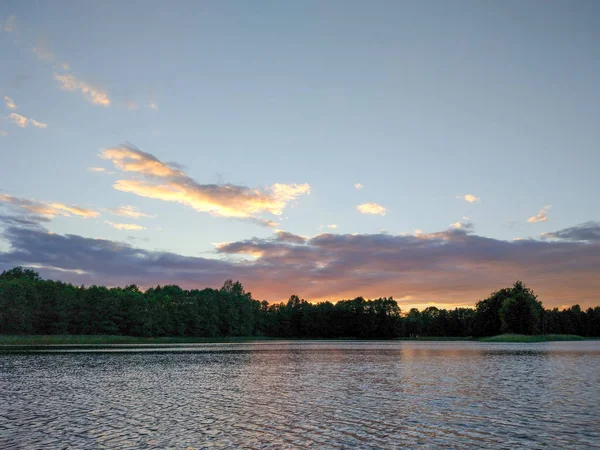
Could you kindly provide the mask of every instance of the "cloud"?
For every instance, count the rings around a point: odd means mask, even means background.
[[[385,216],[387,212],[386,208],[376,203],[371,202],[369,203],[365,203],[357,206],[356,208],[360,213],[365,214],[369,214]]]
[[[15,25],[16,19],[15,15],[10,15],[5,21],[3,26],[3,30],[6,32],[11,32],[15,30]]]
[[[139,196],[183,204],[198,211],[221,217],[227,217],[257,221],[269,226],[276,225],[271,221],[266,222],[257,216],[265,212],[280,216],[288,205],[299,196],[310,193],[310,186],[306,184],[274,184],[268,188],[261,189],[229,184],[200,184],[183,172],[178,165],[164,163],[154,156],[127,144],[103,150],[99,156],[109,160],[122,171],[138,175],[143,178],[117,180],[113,187],[117,190],[134,194]]]
[[[65,269],[58,267],[49,265],[35,264],[31,264],[27,266],[30,268],[37,269],[54,271],[59,272],[71,273],[79,275],[87,274],[88,273],[84,271],[79,269]]]
[[[51,62],[55,61],[56,57],[55,53],[51,50],[50,45],[47,39],[43,38],[38,40],[36,44],[32,49],[32,51],[40,61],[44,61]],[[55,67],[60,70],[69,71],[71,68],[69,64],[64,62],[57,62]]]
[[[146,228],[142,226],[136,224],[120,223],[114,223],[110,221],[106,220],[105,219],[104,223],[116,229],[121,230],[134,231],[138,231],[145,230]]]
[[[473,229],[473,225],[471,223],[467,222],[468,218],[463,217],[463,221],[458,221],[450,225],[451,228],[460,229]]]
[[[338,227],[338,225],[336,224],[329,224],[331,225],[326,225],[327,228],[332,229],[337,229]]]
[[[79,80],[74,76],[69,74],[62,75],[56,74],[53,78],[61,84],[61,89],[73,92],[78,91],[82,93],[87,100],[93,104],[104,106],[109,106],[111,102],[107,93],[97,88],[93,87],[85,81]]]
[[[474,227],[472,224],[462,224],[461,228],[452,227],[446,230],[438,232],[429,233],[425,233],[421,230],[417,229],[412,236],[420,240],[437,240],[446,241],[458,238],[464,236],[472,234]]]
[[[548,220],[548,211],[551,207],[551,205],[548,205],[543,208],[535,215],[529,218],[528,218],[527,222],[532,223],[540,222],[544,222]]]
[[[280,242],[286,242],[294,244],[304,244],[307,240],[307,238],[303,236],[296,235],[292,233],[286,232],[282,230],[277,230],[276,233],[277,235],[276,240]]]
[[[28,119],[29,123],[31,123],[34,127],[41,128],[47,128],[48,125],[44,123],[39,122],[33,119]]]
[[[56,216],[65,216],[69,217],[73,215],[85,218],[95,217],[99,217],[99,212],[89,209],[71,205],[71,206],[60,203],[44,202],[16,197],[5,194],[0,194],[0,203],[8,204],[14,208],[20,209],[38,215],[52,218]]]
[[[30,124],[38,128],[47,128],[47,124],[37,121],[15,113],[11,113],[8,117],[11,122],[19,127],[24,128]]]
[[[440,306],[473,305],[494,290],[511,285],[516,279],[522,279],[535,290],[546,307],[564,304],[566,299],[583,307],[596,305],[600,286],[600,242],[596,240],[535,240],[505,241],[483,237],[462,229],[450,229],[428,234],[426,238],[411,235],[367,234],[343,235],[326,233],[308,238],[281,231],[266,239],[253,239],[217,244],[216,249],[220,259],[189,257],[167,252],[143,250],[120,242],[70,235],[50,234],[40,225],[0,220],[4,237],[11,249],[0,254],[0,270],[18,265],[39,265],[43,275],[77,283],[116,285],[135,283],[141,286],[176,283],[186,288],[219,287],[226,278],[239,279],[255,298],[280,301],[295,293],[309,300],[336,300],[362,295],[370,298],[393,295],[405,305],[433,303]],[[572,227],[566,234],[574,237],[572,230],[588,230],[599,225],[595,223]],[[222,258],[252,255],[252,260]],[[556,235],[565,235],[565,230],[559,230]],[[48,267],[60,268],[61,273]],[[85,272],[79,276],[74,270]]]
[[[159,109],[157,103],[153,101],[152,100],[149,104],[149,108],[155,111],[158,111]]]
[[[25,117],[15,113],[11,113],[9,116],[9,120],[10,120],[16,125],[22,128],[26,127],[28,123],[28,119]]]
[[[14,210],[7,213],[3,212],[2,206],[0,203],[0,228],[13,226],[33,229],[35,228],[42,229],[41,225],[51,220],[50,218],[30,213],[26,211],[18,211]]]
[[[259,259],[267,253],[282,256],[285,254],[290,254],[289,249],[296,249],[303,245],[308,241],[307,237],[297,235],[281,230],[276,230],[274,238],[264,239],[255,238],[243,241],[235,242],[228,242],[215,244],[217,252],[221,254],[240,255],[249,255]]]
[[[467,194],[463,196],[457,196],[457,198],[462,199],[470,203],[479,202],[480,200],[480,198],[475,196],[476,195],[469,194]]]
[[[8,109],[13,110],[17,109],[17,108],[14,102],[10,97],[6,96],[4,98],[5,103],[5,107]]]
[[[266,219],[250,218],[243,218],[242,220],[257,224],[257,225],[269,228],[274,228],[280,225],[280,223],[270,220]]]
[[[155,216],[148,214],[140,212],[139,208],[130,205],[126,205],[118,208],[108,210],[113,214],[121,216],[128,217],[136,219],[143,218],[154,218]]]
[[[63,204],[57,203],[50,203],[49,206],[58,212],[54,215],[59,214],[65,216],[73,215],[82,217],[86,218],[95,217],[99,217],[99,212],[89,209],[79,207],[75,206],[68,206]]]
[[[440,303],[461,301],[471,305],[494,289],[510,284],[519,278],[523,279],[540,293],[547,304],[565,297],[594,301],[600,280],[595,280],[593,273],[600,268],[600,246],[580,243],[556,244],[536,240],[506,241],[491,239],[475,235],[465,229],[450,229],[444,231],[414,236],[396,236],[384,234],[368,235],[345,235],[321,234],[300,245],[264,239],[228,243],[218,248],[218,253],[259,255],[253,266],[263,278],[259,281],[270,288],[299,292],[311,299],[336,299],[363,294],[372,297],[381,295],[412,296]],[[571,275],[581,283],[576,289],[568,281]],[[563,264],[567,260],[573,262],[568,265]],[[253,293],[258,288],[251,286]]]
[[[105,170],[104,168],[98,167],[89,167],[87,170],[91,172],[104,172]]]
[[[50,50],[46,41],[41,39],[32,50],[39,60],[46,61],[53,61],[55,58],[55,54]]]
[[[55,209],[50,207],[47,203],[11,196],[7,194],[0,194],[0,202],[2,203],[11,205],[12,207],[21,209],[36,214],[43,216],[53,217],[59,213]]]
[[[542,233],[541,237],[544,239],[557,239],[569,241],[600,242],[600,222],[591,221],[580,225],[563,229],[553,232]]]
[[[70,280],[78,283],[120,285],[135,283],[141,286],[148,286],[167,281],[190,286],[189,281],[196,280],[193,284],[218,287],[227,278],[232,275],[231,264],[227,262],[195,257],[187,257],[167,252],[142,250],[121,242],[101,239],[94,239],[73,235],[50,234],[44,228],[35,228],[7,226],[2,235],[10,243],[10,250],[4,253],[0,252],[0,270],[18,265],[31,267],[37,265],[41,273],[48,277]]]
[[[152,155],[142,151],[128,144],[124,144],[114,148],[103,149],[100,154],[101,158],[109,160],[119,169],[125,172],[132,172],[154,177],[169,178],[177,179],[178,178],[186,178],[186,175],[179,168],[170,166]]]
[[[357,189],[358,190],[363,188],[364,186],[360,183],[355,183],[354,185],[355,189]]]
[[[235,246],[230,245],[233,243],[225,242],[227,243],[221,243],[215,244],[215,248],[216,248],[218,252],[223,253],[232,253],[251,256],[257,258],[261,257],[265,253],[260,250],[256,250],[250,245],[247,246],[242,243],[235,243]],[[235,251],[229,252],[229,249],[235,247]]]

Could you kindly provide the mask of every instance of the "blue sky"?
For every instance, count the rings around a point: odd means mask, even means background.
[[[418,237],[444,231],[460,221],[467,235],[487,238],[508,244],[599,220],[600,114],[600,8],[596,2],[396,2],[72,2],[3,1],[0,5],[0,94],[5,104],[0,122],[1,138],[0,193],[11,213],[41,213],[23,200],[80,207],[98,215],[46,212],[43,228],[61,236],[74,235],[123,243],[147,251],[230,261],[236,268],[240,258],[255,261],[258,253],[228,254],[217,251],[216,243],[273,239],[275,229],[311,238],[321,233]],[[123,169],[129,159],[101,158],[102,151],[121,148],[137,150],[135,158],[159,162],[186,175],[177,182],[207,186],[237,186],[236,195],[259,192],[282,203],[282,208],[252,210],[254,203],[229,203],[230,210],[198,208],[185,193],[184,203],[148,197],[148,186],[115,190],[119,180],[142,180],[156,187],[166,181],[144,171]],[[373,280],[357,283],[358,295],[393,295],[443,303],[438,291],[419,297],[419,289],[385,281],[391,292],[381,292]],[[15,243],[6,234],[0,248],[5,250],[4,264],[35,264],[43,269],[50,264],[15,258]],[[123,217],[109,211],[130,205],[153,217]],[[283,200],[272,192],[275,184],[295,187],[295,194]],[[88,272],[90,282],[113,284],[118,281],[107,274]],[[366,203],[377,203],[382,214],[362,214],[356,207]],[[306,293],[321,298],[336,296],[332,289]],[[479,288],[487,292],[499,287],[502,278]],[[260,293],[271,300],[281,297],[260,286]],[[473,304],[475,291],[464,290],[465,303]],[[114,224],[137,225],[141,230],[116,229]],[[257,219],[278,222],[274,227],[259,226]],[[48,276],[75,276],[52,269]],[[543,268],[531,278],[544,282]],[[479,199],[471,203],[463,199],[467,193]],[[172,280],[192,282],[178,275]]]

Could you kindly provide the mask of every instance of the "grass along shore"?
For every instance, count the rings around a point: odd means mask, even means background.
[[[275,340],[274,338],[264,337],[215,337],[217,338],[176,336],[177,337],[142,337],[118,335],[0,335],[0,345],[8,346],[12,345],[19,346],[33,345],[31,346],[56,345],[133,345],[176,344],[211,343],[229,343],[242,342]]]
[[[0,346],[20,346],[87,345],[139,345],[172,344],[215,343],[231,343],[257,341],[291,340],[258,336],[242,337],[217,337],[213,338],[199,337],[143,337],[112,335],[0,335]],[[582,336],[558,334],[540,335],[501,334],[496,336],[480,338],[450,337],[438,337],[424,336],[417,338],[401,338],[396,340],[405,341],[464,341],[510,343],[527,343],[561,341],[576,341],[587,340]],[[290,339],[294,340],[309,340],[307,339]],[[334,341],[339,339],[327,339]]]
[[[479,341],[486,342],[522,343],[546,342],[557,341],[577,341],[586,340],[586,338],[581,336],[564,334],[534,335],[510,334],[504,334],[495,336],[482,338]]]

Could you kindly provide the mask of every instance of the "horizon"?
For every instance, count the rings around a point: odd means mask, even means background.
[[[532,288],[546,309],[600,305],[600,150],[600,83],[597,53],[599,4],[558,2],[483,4],[472,0],[453,5],[382,2],[375,5],[347,2],[289,4],[232,2],[228,4],[183,2],[176,9],[155,0],[142,3],[69,3],[69,8],[56,8],[56,4],[9,0],[0,4],[0,47],[6,67],[0,73],[0,155],[0,272],[16,266],[32,268],[44,277],[80,285],[218,287],[227,279],[239,280],[255,299],[279,302],[294,294],[312,303],[357,298],[393,297],[402,309],[469,307],[519,279]]]
[[[234,280],[228,279],[223,282],[221,287],[205,286],[198,286],[186,288],[172,284],[141,286],[135,284],[117,285],[73,285],[74,287],[87,289],[95,287],[110,289],[125,289],[131,286],[135,286],[140,292],[145,293],[150,290],[155,289],[160,289],[171,286],[179,287],[187,291],[202,291],[206,289],[211,289],[216,291],[221,290],[227,281],[243,284],[242,280]],[[475,310],[479,301],[487,300],[502,289],[509,288],[513,286],[521,280],[517,280],[510,286],[505,286],[490,292],[487,297],[478,299],[471,305],[448,305],[444,308],[438,308],[433,302],[420,305],[419,304],[402,308],[400,304],[398,305],[402,315],[408,314],[409,310],[416,307],[421,312],[430,307],[435,307],[441,310],[442,309],[450,310],[463,308]],[[301,301],[305,301],[313,305],[328,302],[333,304],[346,301],[352,301],[361,298],[366,302],[384,299],[394,300],[398,304],[398,300],[390,296],[371,297],[357,296],[332,300],[330,299],[315,301],[309,299],[305,299],[293,293],[285,299],[279,301],[269,302],[269,304],[286,304],[286,302],[296,296]],[[565,304],[556,308],[561,311],[568,310],[575,306],[581,306],[576,303],[569,305]],[[35,274],[40,275],[35,269],[35,267],[27,267],[18,266],[6,271],[7,272],[18,269],[33,270]],[[262,302],[264,299],[257,298],[244,288],[244,294],[248,294],[254,300]],[[55,280],[47,278],[40,278],[44,281],[65,282],[61,280]],[[536,298],[546,310],[552,310],[544,305],[542,299]],[[536,297],[535,290],[523,283],[524,287],[530,289]],[[600,305],[590,306],[590,308],[600,307]],[[5,272],[0,272],[1,276]]]

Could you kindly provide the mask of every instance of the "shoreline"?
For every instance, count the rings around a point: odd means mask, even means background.
[[[587,338],[582,336],[554,334],[548,335],[526,335],[504,334],[495,336],[478,338],[468,337],[437,337],[425,336],[417,338],[375,339],[360,339],[351,337],[345,338],[279,338],[260,336],[230,337],[143,337],[112,335],[0,335],[0,348],[36,346],[95,346],[128,345],[207,344],[214,343],[240,343],[278,341],[309,341],[313,340],[326,341],[389,341],[426,342],[471,342],[494,343],[527,343],[599,340],[595,338]]]

